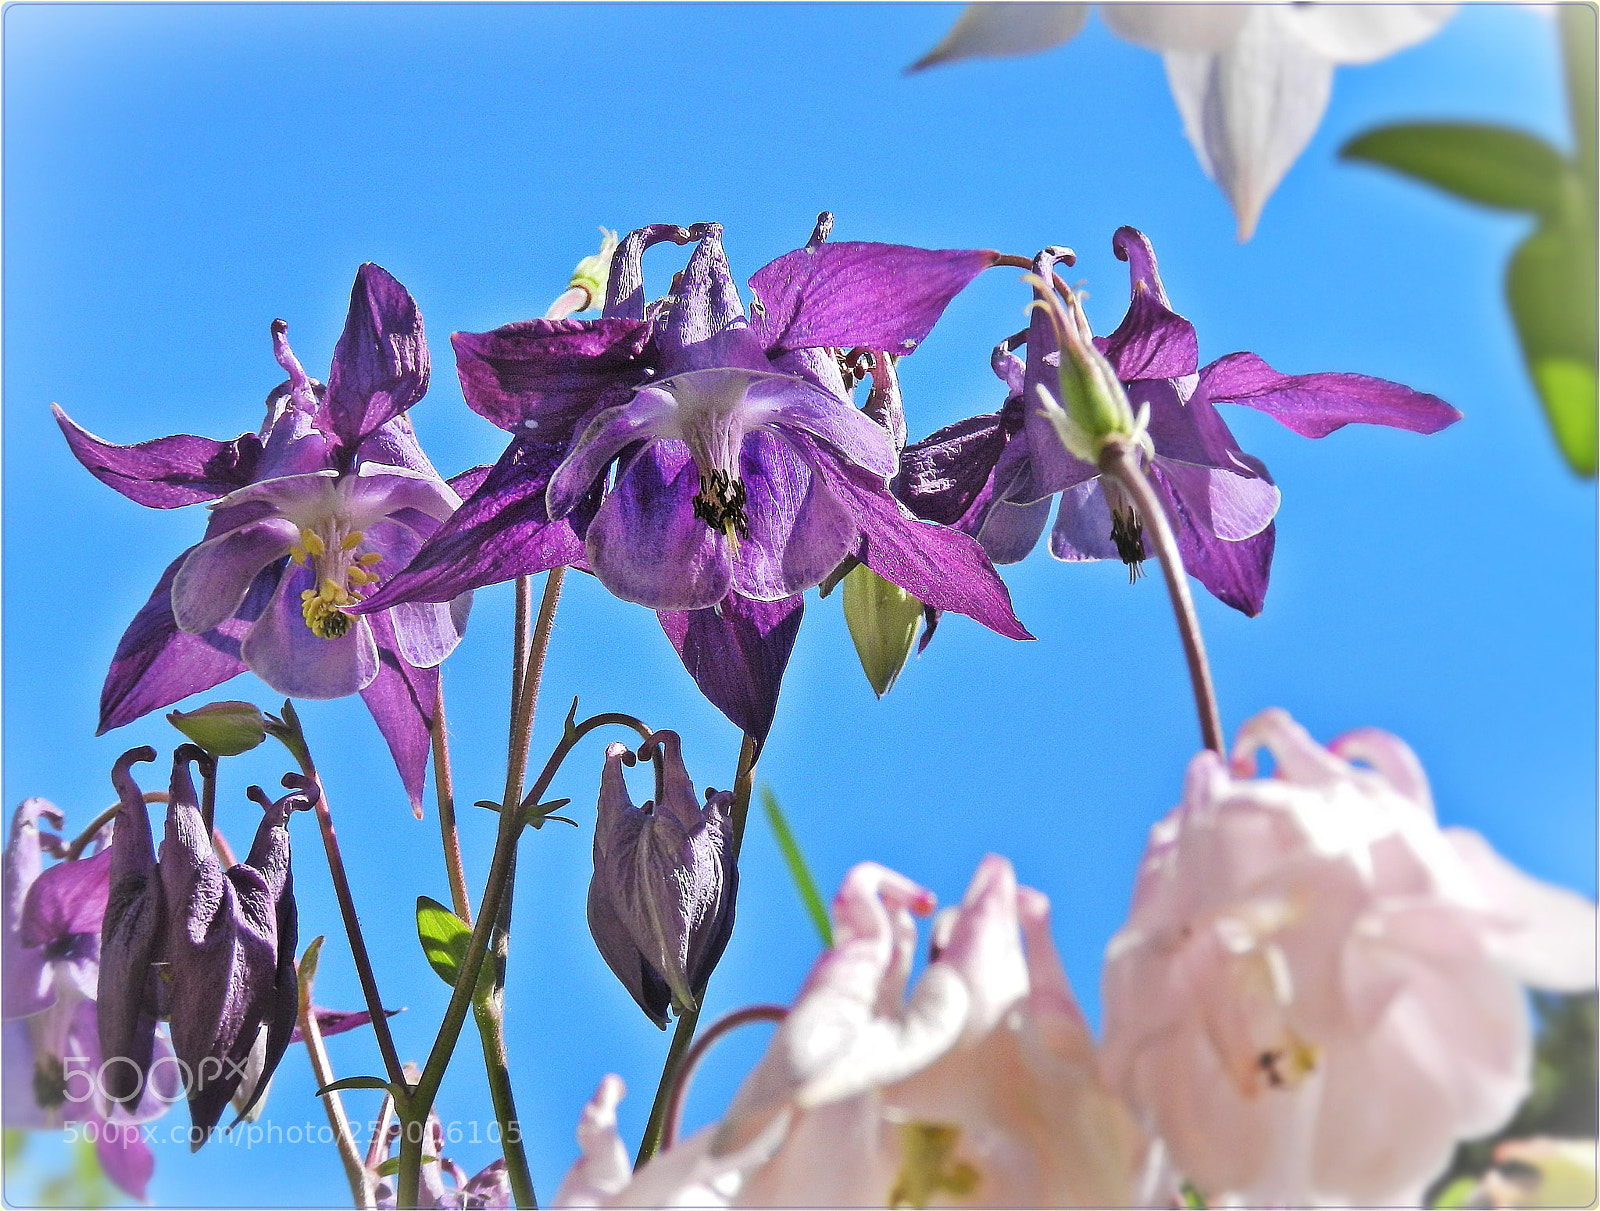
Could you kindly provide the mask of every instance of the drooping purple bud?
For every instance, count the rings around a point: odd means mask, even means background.
[[[159,868],[168,908],[166,945],[171,981],[171,1028],[174,1050],[190,1077],[189,1094],[193,1148],[203,1145],[250,1067],[250,1053],[264,1029],[266,1050],[254,1090],[263,1091],[286,1047],[297,1007],[297,984],[293,963],[297,929],[292,889],[287,818],[292,811],[310,805],[311,797],[299,790],[273,803],[257,787],[249,795],[266,809],[247,860],[224,871],[200,813],[188,765],[205,757],[198,747],[184,744],[174,754],[171,793]]]
[[[105,1093],[112,1101],[131,1106],[141,1094],[153,1055],[158,997],[156,964],[162,960],[166,929],[165,892],[159,878],[151,830],[142,792],[129,773],[132,764],[156,760],[156,750],[146,745],[126,752],[116,761],[110,777],[121,801],[111,848],[110,886],[103,921],[97,997],[99,1043],[106,1062],[102,1078]]]
[[[700,805],[683,764],[678,734],[663,730],[652,735],[639,750],[640,756],[657,759],[658,800],[634,807],[623,779],[622,766],[634,762],[626,746],[613,744],[607,750],[599,800],[593,851],[595,869],[588,894],[588,917],[592,936],[604,959],[647,1015],[665,1029],[669,1004],[681,1012],[694,1008],[733,931],[738,875],[731,848],[731,792],[709,792]]]

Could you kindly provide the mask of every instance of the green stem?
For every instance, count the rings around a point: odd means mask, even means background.
[[[69,843],[63,854],[63,860],[70,861],[78,859],[83,851],[106,825],[115,819],[121,807],[120,803],[111,806],[95,817],[83,831]],[[150,791],[143,794],[143,800],[146,805],[158,803],[165,804],[168,800],[168,791]]]
[[[1126,492],[1138,510],[1147,534],[1157,550],[1183,644],[1204,745],[1219,753],[1225,753],[1220,717],[1199,623],[1178,546],[1163,506],[1141,469],[1139,448],[1119,438],[1106,441],[1098,463],[1102,473],[1111,476]]]
[[[431,738],[436,791],[442,843],[454,911],[469,926],[473,920],[460,847],[456,817],[449,751],[442,676],[437,684]]]
[[[371,1180],[358,1148],[339,1093],[334,1091],[324,1095],[322,1099],[340,1158],[357,1208],[371,1208],[376,1205]],[[302,961],[297,1012],[299,1025],[315,1080],[319,1088],[332,1084],[335,1078],[313,1009],[311,991],[314,969],[308,972],[306,963]]]
[[[700,1013],[698,1009],[680,1012],[635,1164],[636,1170],[657,1153],[661,1146],[679,1073],[689,1055]],[[731,857],[736,865],[741,850],[753,787],[758,743],[747,734],[742,743],[733,791],[734,799],[731,816]],[[705,1002],[705,989],[700,990],[701,1008]]]

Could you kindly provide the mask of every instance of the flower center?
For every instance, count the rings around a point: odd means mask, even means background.
[[[1128,566],[1131,584],[1143,574],[1142,564],[1145,557],[1142,520],[1136,507],[1119,486],[1107,476],[1101,476],[1101,484],[1111,515],[1112,523],[1110,536],[1122,561]]]
[[[708,475],[702,471],[700,478],[700,489],[693,501],[693,515],[704,521],[711,529],[722,532],[736,551],[741,539],[748,539],[750,531],[744,509],[746,501],[746,489],[741,479],[714,468]]]
[[[902,1165],[888,1196],[887,1206],[925,1208],[940,1192],[959,1197],[969,1196],[978,1185],[979,1173],[971,1163],[956,1159],[954,1154],[961,1135],[960,1127],[949,1124],[914,1121],[901,1124]]]
[[[308,628],[321,639],[336,640],[348,633],[355,619],[342,608],[354,604],[375,586],[380,576],[371,568],[383,558],[376,550],[361,553],[359,549],[365,537],[363,530],[349,529],[338,517],[329,517],[316,526],[300,528],[300,542],[291,547],[291,558],[296,565],[310,567],[316,578],[316,587],[302,591],[302,614]]]

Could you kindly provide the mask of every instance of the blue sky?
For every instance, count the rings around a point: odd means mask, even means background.
[[[1244,245],[1185,141],[1157,57],[1113,39],[1098,22],[1055,53],[902,75],[959,11],[936,5],[9,5],[4,12],[4,803],[48,796],[79,826],[112,800],[107,771],[125,748],[178,739],[157,714],[95,739],[97,691],[117,639],[167,563],[202,530],[197,510],[146,511],[98,484],[72,460],[48,414],[54,400],[90,431],[122,443],[183,431],[228,439],[259,424],[262,400],[278,381],[267,326],[281,316],[308,371],[324,377],[357,265],[376,260],[412,290],[428,325],[434,384],[412,415],[424,445],[446,475],[498,456],[504,436],[463,406],[445,337],[540,314],[605,227],[721,220],[737,278],[803,242],[819,209],[836,212],[835,237],[1030,254],[1049,242],[1072,245],[1098,332],[1120,320],[1128,286],[1110,234],[1132,223],[1152,238],[1173,305],[1197,326],[1202,361],[1247,348],[1285,372],[1352,371],[1398,380],[1451,401],[1466,419],[1435,438],[1353,426],[1315,443],[1237,408],[1226,419],[1284,491],[1272,588],[1259,619],[1200,599],[1226,729],[1280,704],[1322,739],[1367,724],[1399,733],[1425,761],[1443,822],[1473,826],[1529,872],[1595,894],[1595,492],[1564,470],[1544,429],[1500,297],[1500,275],[1526,221],[1472,209],[1334,155],[1348,137],[1383,120],[1471,117],[1567,139],[1552,23],[1527,7],[1471,5],[1434,40],[1377,65],[1340,71],[1324,124]],[[860,675],[836,600],[811,600],[759,777],[779,795],[825,890],[863,858],[890,864],[954,900],[984,852],[1002,851],[1055,903],[1055,933],[1079,996],[1097,1021],[1099,954],[1123,916],[1145,832],[1176,800],[1198,733],[1159,576],[1129,587],[1121,565],[1059,565],[1041,550],[1004,574],[1034,644],[1011,643],[955,616],[881,703]],[[593,802],[605,739],[592,740],[556,781],[581,827],[530,834],[522,849],[508,996],[511,1062],[539,1193],[548,1199],[571,1158],[578,1109],[606,1070],[627,1079],[623,1135],[637,1141],[668,1040],[641,1016],[593,950],[583,920]],[[414,822],[369,716],[353,699],[303,708],[335,814],[404,1054],[423,1058],[448,992],[427,969],[411,926],[415,895],[448,899],[434,817]],[[558,621],[533,750],[542,761],[570,698],[679,730],[696,783],[730,785],[739,736],[695,691],[650,614],[572,576]],[[1002,402],[988,351],[1022,324],[1027,294],[1011,270],[993,270],[965,291],[901,373],[913,437]],[[735,936],[710,990],[709,1013],[792,996],[817,948],[764,823],[752,815]],[[163,1146],[151,1194],[161,1204],[317,1205],[344,1191],[332,1149],[287,1144],[247,1149],[221,1139],[198,1154]],[[445,667],[459,800],[495,797],[502,780],[511,589],[479,592],[468,638]],[[328,933],[317,999],[344,1008],[360,1004],[310,820],[294,836],[302,938]],[[690,1125],[715,1117],[763,1042],[755,1029],[716,1051],[689,1098]],[[242,787],[275,782],[285,763],[265,748],[225,768],[220,824],[244,838],[258,817]],[[280,1125],[323,1122],[302,1052],[285,1059],[265,1116]],[[492,1122],[469,1038],[440,1097],[446,1121]],[[464,807],[464,844],[475,897],[487,869],[494,821]],[[341,1076],[379,1070],[369,1036],[330,1042]],[[663,250],[646,261],[648,289],[662,294],[677,263]],[[276,701],[248,674],[209,696]],[[472,1172],[495,1155],[466,1128],[458,1159]],[[371,1115],[376,1095],[354,1094],[352,1114]]]

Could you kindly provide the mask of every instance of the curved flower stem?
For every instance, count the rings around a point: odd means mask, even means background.
[[[391,1034],[355,906],[333,823],[328,794],[318,775],[292,702],[286,700],[281,714],[288,736],[279,738],[296,758],[305,777],[316,783],[319,793],[314,809],[328,862],[331,879],[355,966],[371,1018],[372,1027],[389,1080],[403,1088],[405,1084],[404,1071]]]
[[[370,1175],[355,1141],[351,1126],[337,1091],[329,1091],[322,1099],[340,1158],[357,1208],[370,1209],[376,1206]],[[323,1088],[333,1083],[334,1074],[313,1009],[311,990],[315,975],[315,956],[309,963],[303,958],[298,966],[301,974],[297,1012],[298,1023],[318,1088]],[[309,948],[307,952],[314,956],[316,952]],[[320,950],[320,939],[314,945]]]
[[[1142,470],[1138,446],[1115,436],[1106,441],[1098,461],[1101,472],[1112,477],[1132,499],[1157,550],[1185,652],[1204,746],[1219,753],[1225,753],[1221,723],[1201,632],[1178,546],[1163,506]]]
[[[452,996],[425,1066],[402,1107],[397,1105],[403,1123],[425,1122],[462,1029],[489,947],[491,927],[508,884],[513,853],[523,828],[523,815],[517,803],[500,812],[496,846],[479,912]],[[522,803],[538,803],[567,756],[586,735],[600,727],[614,725],[628,726],[646,740],[654,733],[634,716],[618,713],[598,714],[576,725],[572,722],[576,707],[575,701],[562,737]],[[397,1207],[416,1207],[418,1198],[422,1152],[421,1127],[402,1131]]]
[[[442,675],[437,683],[431,741],[436,793],[443,851],[454,911],[469,926],[472,921],[471,905],[465,879],[456,819],[444,699]]]
[[[695,1071],[708,1049],[723,1036],[744,1025],[754,1022],[781,1022],[788,1014],[788,1007],[772,1004],[758,1004],[731,1012],[712,1024],[705,1035],[697,1039],[684,1060],[671,1089],[660,1141],[660,1150],[670,1149],[675,1142],[681,1122],[683,1106]]]
[[[700,1013],[698,1009],[680,1012],[647,1124],[634,1165],[636,1171],[665,1145],[665,1128],[668,1122],[673,1091],[679,1080],[679,1072],[692,1055],[691,1048]],[[741,849],[753,787],[758,742],[747,734],[742,743],[733,792],[731,843],[732,857],[736,865]],[[704,1006],[705,992],[700,990],[700,1006]]]

